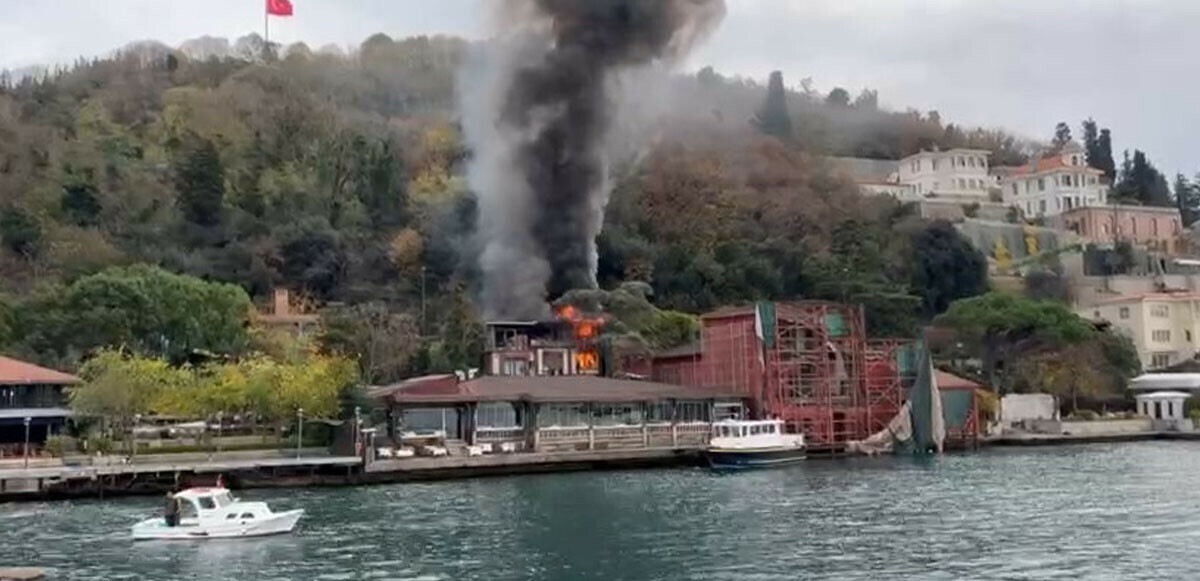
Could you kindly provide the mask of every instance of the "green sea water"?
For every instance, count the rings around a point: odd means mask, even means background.
[[[0,566],[30,565],[51,568],[52,579],[252,580],[457,579],[503,580],[630,579],[684,580],[883,579],[1200,579],[1200,442],[1149,442],[988,451],[929,459],[885,458],[808,462],[785,469],[718,475],[699,468],[538,475],[373,487],[242,491],[243,499],[268,501],[275,510],[303,508],[308,512],[293,535],[239,541],[131,542],[128,527],[161,508],[157,497],[0,505]]]

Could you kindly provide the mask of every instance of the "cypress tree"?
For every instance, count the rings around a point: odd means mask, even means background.
[[[780,71],[775,71],[770,74],[766,99],[763,106],[757,114],[754,122],[757,127],[766,134],[774,136],[789,143],[794,138],[792,124],[786,101],[786,93]]]

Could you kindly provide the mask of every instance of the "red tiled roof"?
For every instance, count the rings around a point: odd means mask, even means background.
[[[1088,173],[1099,174],[1103,172],[1094,168],[1083,166],[1073,166],[1065,162],[1061,156],[1051,156],[1053,157],[1044,158],[1023,166],[1000,168],[993,168],[1006,177],[1022,175],[1030,175],[1048,172],[1059,169],[1065,169],[1082,170]]]
[[[655,401],[663,399],[705,399],[717,397],[743,397],[726,389],[689,387],[646,381],[589,376],[485,376],[457,384],[452,393],[415,393],[399,384],[393,389],[372,392],[375,397],[392,403],[409,404],[431,404],[494,401],[576,402],[626,402]]]
[[[68,385],[82,383],[78,377],[6,357],[0,355],[0,385],[26,385],[33,384]]]

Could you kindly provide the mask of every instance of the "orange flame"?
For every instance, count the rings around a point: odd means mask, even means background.
[[[606,320],[602,317],[591,318],[583,316],[576,308],[570,305],[566,305],[559,310],[558,314],[560,318],[570,323],[573,329],[574,337],[579,340],[589,340],[593,339],[597,336],[599,328],[603,326]]]

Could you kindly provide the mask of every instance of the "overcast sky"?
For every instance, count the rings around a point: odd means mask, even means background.
[[[948,122],[1004,127],[1032,137],[1048,138],[1058,120],[1068,121],[1078,137],[1080,121],[1090,115],[1114,131],[1115,149],[1142,148],[1167,173],[1200,171],[1200,158],[1193,146],[1200,128],[1200,69],[1199,0],[729,0],[729,15],[713,38],[691,58],[690,69],[712,64],[719,72],[764,78],[770,70],[781,69],[789,86],[811,76],[820,91],[843,85],[853,93],[864,87],[879,89],[881,102],[894,108],[937,109]],[[67,61],[79,56],[101,55],[133,40],[156,39],[172,45],[204,34],[233,38],[262,28],[263,0],[0,0],[0,69]],[[272,20],[272,40],[287,43],[304,40],[315,48],[326,43],[355,44],[376,31],[395,36],[442,33],[478,38],[484,33],[480,11],[488,0],[295,0],[296,17]]]

